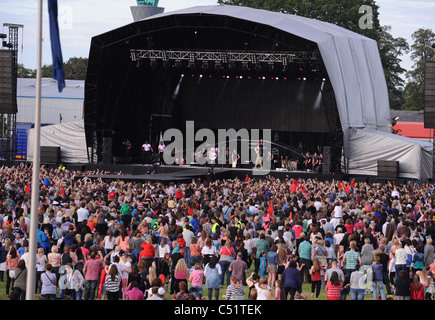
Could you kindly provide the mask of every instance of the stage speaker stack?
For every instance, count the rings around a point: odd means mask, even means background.
[[[331,170],[331,147],[329,146],[324,146],[322,155],[323,153],[322,173],[327,174],[329,174]]]
[[[397,179],[399,176],[399,161],[378,160],[378,178],[389,179]]]
[[[425,69],[424,92],[424,128],[435,129],[435,61],[425,60]],[[435,166],[433,166],[432,179],[435,175]],[[435,157],[433,157],[433,164],[435,164]],[[434,138],[433,143],[435,147],[435,140]]]
[[[17,103],[16,99],[17,85],[16,70],[14,66],[15,57],[16,53],[14,50],[0,50],[0,114],[17,114]]]
[[[105,164],[111,164],[112,162],[112,138],[110,137],[105,137],[103,138],[102,155],[102,162]]]
[[[435,61],[425,61],[425,83],[424,90],[425,94],[424,105],[424,128],[435,128]]]
[[[48,146],[41,146],[40,149],[40,162],[43,163],[47,163],[56,164],[61,162],[61,152],[60,147]]]

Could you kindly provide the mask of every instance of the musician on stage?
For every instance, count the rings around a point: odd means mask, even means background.
[[[142,145],[141,150],[142,148],[142,164],[148,163],[152,162],[152,154],[153,150],[151,144],[147,141]]]
[[[309,171],[311,171],[312,167],[312,160],[311,156],[309,152],[306,152],[304,163],[304,170]]]
[[[158,147],[159,156],[160,160],[160,164],[163,165],[164,163],[164,159],[163,154],[164,156],[165,147],[166,147],[163,141],[161,141]]]
[[[125,163],[128,164],[131,156],[132,145],[130,141],[127,139],[126,138],[123,142],[123,143],[125,150]]]
[[[318,168],[319,159],[317,153],[318,152],[314,152],[313,156],[312,157],[312,170],[315,172],[317,172]]]
[[[257,145],[254,150],[255,150],[256,155],[256,159],[254,168],[257,168],[257,165],[260,165],[261,170],[263,167],[262,161],[262,157],[260,145]]]
[[[232,168],[237,168],[238,166],[238,160],[240,159],[240,155],[238,154],[236,149],[235,148],[232,152],[231,156]]]

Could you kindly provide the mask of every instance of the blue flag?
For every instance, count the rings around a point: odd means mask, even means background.
[[[58,84],[58,89],[61,93],[65,85],[64,65],[63,62],[59,35],[58,16],[58,9],[57,0],[48,0],[49,21],[52,56],[52,77],[57,80]]]

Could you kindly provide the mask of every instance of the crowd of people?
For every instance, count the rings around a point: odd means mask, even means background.
[[[41,299],[102,300],[245,300],[280,300],[319,299],[324,294],[328,300],[355,300],[372,299],[421,300],[433,298],[435,269],[433,240],[435,236],[434,185],[409,182],[399,185],[348,181],[325,181],[267,177],[219,180],[195,179],[188,183],[130,182],[119,180],[109,182],[87,177],[99,173],[73,171],[62,165],[58,168],[40,167],[40,201],[38,205],[38,222],[35,293],[41,293]],[[31,205],[31,166],[2,167],[0,192],[2,225],[0,255],[0,282],[6,282],[6,293],[10,299],[25,299],[29,257],[29,236]]]

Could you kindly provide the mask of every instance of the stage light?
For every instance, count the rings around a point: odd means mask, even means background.
[[[304,76],[303,80],[305,81],[306,79]]]
[[[184,74],[181,74],[181,77],[184,77]]]
[[[243,76],[238,77],[241,79],[243,79]]]
[[[204,76],[202,74],[198,76],[201,78]]]
[[[193,75],[192,73],[192,77],[195,77],[194,73]]]
[[[301,78],[298,78],[298,80],[301,80]]]
[[[284,76],[284,80],[287,80],[286,76],[285,78]]]
[[[324,78],[321,80],[324,82],[327,80]]]
[[[265,80],[265,77],[263,75],[262,79]]]
[[[231,77],[228,76],[225,78],[229,79]]]
[[[279,80],[278,76],[277,78],[276,76],[275,80]]]

